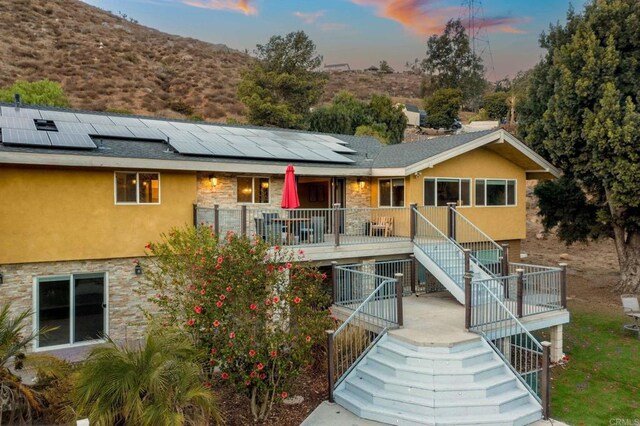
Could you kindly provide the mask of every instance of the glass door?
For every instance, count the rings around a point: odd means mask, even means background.
[[[38,330],[49,330],[39,337],[38,344],[39,348],[63,345],[68,345],[81,342],[101,339],[105,333],[106,329],[105,312],[106,314],[105,279],[104,274],[84,274],[62,277],[50,277],[38,279],[37,298],[37,322]]]

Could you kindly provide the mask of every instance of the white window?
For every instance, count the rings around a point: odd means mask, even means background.
[[[394,178],[392,179],[380,179],[378,183],[379,185],[379,207],[404,207],[404,178]]]
[[[240,203],[268,204],[270,198],[269,194],[270,186],[269,178],[263,177],[237,177],[237,202]]]
[[[517,204],[516,191],[516,180],[494,179],[476,179],[475,185],[476,195],[476,206],[514,206]]]
[[[137,172],[115,172],[115,192],[116,204],[160,204],[160,180],[159,173]]]
[[[36,318],[34,326],[36,330],[50,330],[37,338],[37,348],[45,348],[85,343],[104,339],[107,331],[107,304],[106,277],[104,273],[97,274],[74,274],[70,275],[36,278],[35,285],[34,310],[36,314]]]
[[[455,178],[424,178],[424,206],[445,206],[449,203],[455,203],[460,206],[471,206],[471,179]]]

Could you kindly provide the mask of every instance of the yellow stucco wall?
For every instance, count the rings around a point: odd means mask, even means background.
[[[459,211],[472,222],[495,240],[517,240],[526,238],[526,205],[525,201],[526,181],[526,174],[524,170],[505,158],[489,150],[480,148],[441,163],[431,168],[422,170],[420,176],[411,175],[405,179],[405,206],[415,202],[420,206],[424,204],[423,195],[423,180],[427,177],[472,178],[471,193],[472,207],[460,207]],[[492,207],[475,207],[475,178],[477,178],[516,179],[516,206]],[[373,186],[376,193],[372,198],[372,207],[378,207],[377,186],[377,178]]]
[[[130,257],[144,255],[144,246],[147,242],[158,240],[160,233],[168,231],[172,227],[192,223],[192,206],[196,199],[196,173],[160,172],[160,187],[161,205],[115,205],[114,200],[114,172],[104,170],[15,168],[2,166],[0,170],[0,264],[9,263]]]

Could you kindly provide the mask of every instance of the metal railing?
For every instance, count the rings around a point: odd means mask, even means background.
[[[327,330],[328,373],[329,401],[334,402],[333,393],[348,374],[388,330],[402,325],[402,285],[397,279],[373,276],[375,280],[382,279],[377,287],[361,301],[350,315],[335,331]],[[360,276],[362,272],[343,269],[345,273]]]
[[[410,224],[410,208],[342,208],[337,204],[333,208],[311,209],[287,209],[251,207],[244,205],[237,208],[221,208],[217,205],[212,208],[194,206],[194,225],[204,224],[212,226],[219,234],[223,235],[230,231],[243,235],[257,235],[274,245],[302,246],[343,245],[376,243],[382,240],[390,242],[397,241],[409,241],[411,233]]]
[[[465,256],[462,248],[445,235],[421,213],[416,209],[414,209],[415,218],[415,228],[414,243],[453,280],[454,283],[462,289],[464,288],[464,274],[467,269],[465,263]]]
[[[475,263],[493,276],[498,276],[503,275],[502,267],[505,254],[502,247],[492,239],[474,224],[456,210],[455,206],[449,206],[449,212],[452,222],[455,223],[452,238],[462,247],[470,250],[470,254]]]
[[[516,312],[518,317],[528,316],[566,308],[566,264],[560,264],[559,268],[517,263],[510,263],[510,269],[515,272],[515,287],[512,279],[507,289],[507,294],[511,296],[515,293],[516,307]]]
[[[468,273],[465,277],[465,294],[469,297],[465,298],[465,327],[470,331],[480,334],[516,375],[521,382],[543,407],[543,417],[548,419],[549,411],[549,351],[550,343],[546,342],[540,343],[524,326],[493,290],[503,287],[503,281],[512,277],[500,277],[483,280],[473,281]]]

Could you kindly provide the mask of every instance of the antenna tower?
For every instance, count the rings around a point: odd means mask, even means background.
[[[487,71],[488,77],[495,78],[495,71],[490,41],[487,29],[485,25],[485,21],[484,10],[482,0],[462,0],[462,9],[460,19],[466,29],[473,53],[482,59]]]

